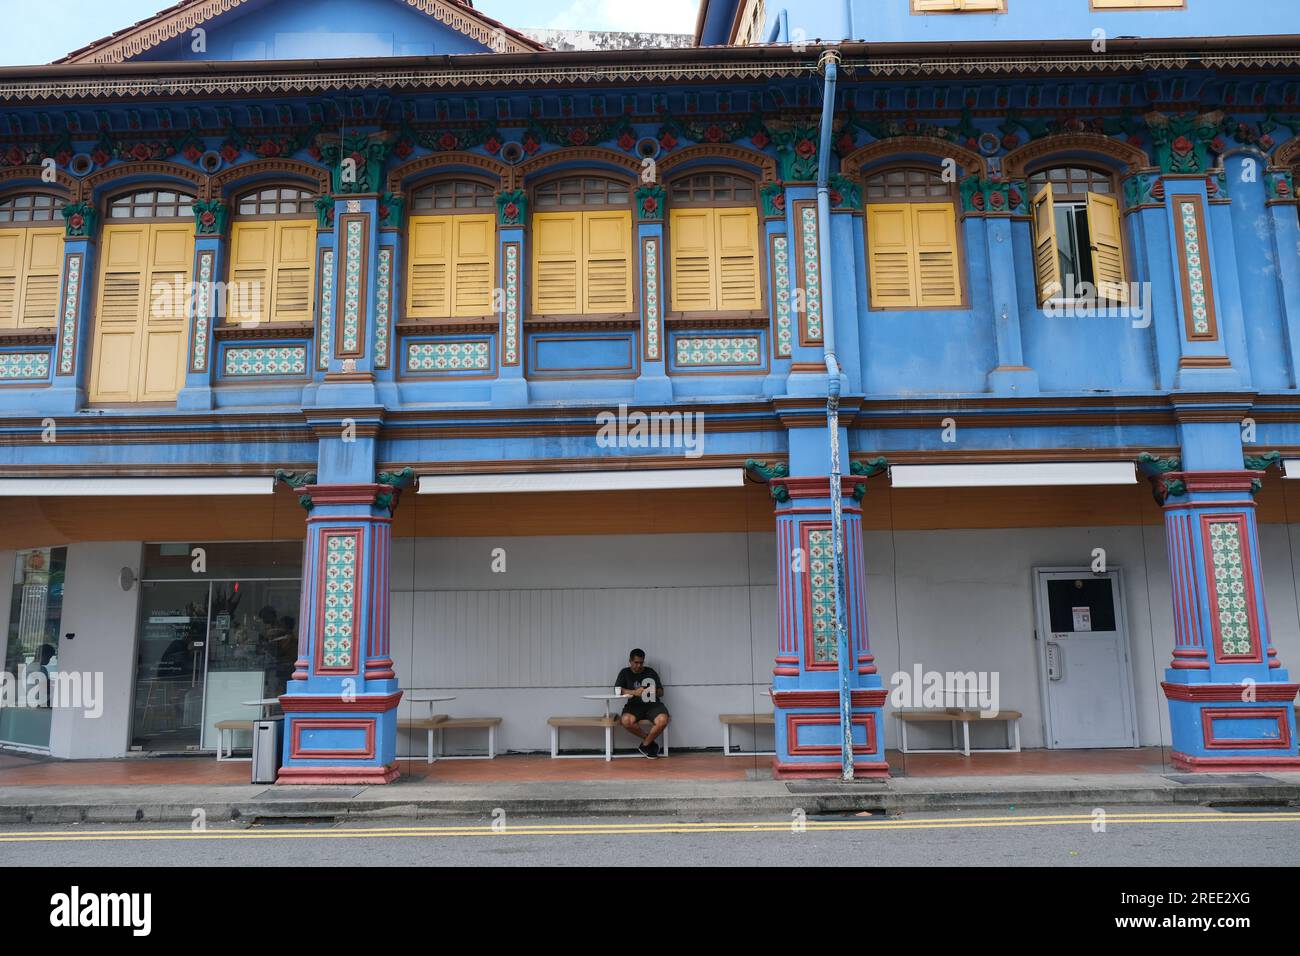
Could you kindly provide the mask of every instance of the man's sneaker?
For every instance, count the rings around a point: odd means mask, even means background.
[[[643,744],[638,746],[638,751],[644,756],[649,759],[658,759],[657,745],[652,743],[649,748]]]

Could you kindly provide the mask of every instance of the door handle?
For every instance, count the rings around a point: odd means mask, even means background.
[[[1051,681],[1059,681],[1063,678],[1062,658],[1061,649],[1059,644],[1049,641],[1046,645],[1046,658],[1048,679]]]

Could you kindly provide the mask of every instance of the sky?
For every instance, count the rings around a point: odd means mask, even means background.
[[[90,42],[147,17],[171,5],[167,0],[22,0],[22,14],[12,9],[0,34],[0,64],[13,65],[47,63]],[[635,0],[476,0],[475,8],[512,27],[692,33],[699,0],[656,0],[652,3],[640,3]],[[20,4],[20,0],[5,0],[6,4]]]

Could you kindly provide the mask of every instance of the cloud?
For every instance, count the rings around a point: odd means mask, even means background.
[[[569,6],[551,18],[544,26],[551,29],[667,33],[693,33],[698,7],[698,0],[631,0],[574,0]]]

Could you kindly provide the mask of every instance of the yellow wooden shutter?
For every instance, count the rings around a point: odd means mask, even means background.
[[[269,320],[271,316],[272,280],[276,239],[275,232],[276,222],[268,220],[259,221],[235,222],[232,228],[230,277],[233,287],[227,296],[227,323],[248,323]]]
[[[25,250],[27,229],[5,229],[0,231],[0,328],[12,328],[17,326],[19,319],[19,285],[26,254]]]
[[[277,220],[275,224],[275,252],[271,292],[270,317],[272,321],[307,323],[312,319],[316,224],[309,220]]]
[[[149,255],[149,226],[142,224],[105,225],[102,231],[94,346],[90,396],[92,401],[132,401],[136,399],[139,362],[139,342],[143,323]]]
[[[915,252],[916,304],[922,307],[944,307],[959,306],[962,300],[957,239],[955,206],[950,203],[916,203],[911,205],[912,217],[912,232]]]
[[[960,0],[913,0],[913,11],[920,12],[949,11],[960,9]]]
[[[62,272],[64,227],[58,227],[27,229],[22,298],[19,324],[28,327],[53,328],[59,309],[59,286]]]
[[[143,402],[174,400],[183,382],[188,334],[187,306],[189,276],[193,258],[193,225],[182,224],[157,224],[151,227],[149,282],[150,297],[144,327],[138,399]]]
[[[712,209],[670,209],[669,218],[669,233],[671,248],[671,308],[678,312],[713,311],[718,308],[718,294],[715,285],[715,248],[714,243],[715,229]]]
[[[719,310],[754,311],[762,308],[761,278],[759,261],[757,211],[752,208],[724,208],[714,210],[716,229],[716,253],[718,265],[718,285],[717,306]]]
[[[1043,304],[1062,293],[1059,258],[1052,187],[1050,183],[1041,188],[1032,200],[1032,211],[1034,231],[1034,261],[1039,305]]]
[[[450,318],[450,301],[451,257],[452,253],[451,216],[422,216],[410,218],[407,276],[407,315],[412,318]]]
[[[538,213],[533,218],[533,313],[540,315],[574,315],[580,313],[580,292],[583,276],[583,214],[579,212],[565,213]]]
[[[451,262],[452,296],[451,315],[457,317],[490,316],[493,312],[495,226],[492,214],[480,215],[465,215],[450,217],[453,221],[454,245]]]
[[[1121,304],[1127,301],[1127,281],[1122,240],[1122,223],[1118,199],[1112,196],[1090,192],[1087,196],[1087,215],[1091,246],[1091,257],[1095,285],[1099,296]]]
[[[583,314],[627,313],[632,310],[632,270],[631,247],[632,224],[630,211],[583,212],[584,252]]]
[[[912,234],[913,218],[909,204],[869,204],[867,215],[870,304],[872,308],[897,308],[917,305],[916,290],[918,286]]]

